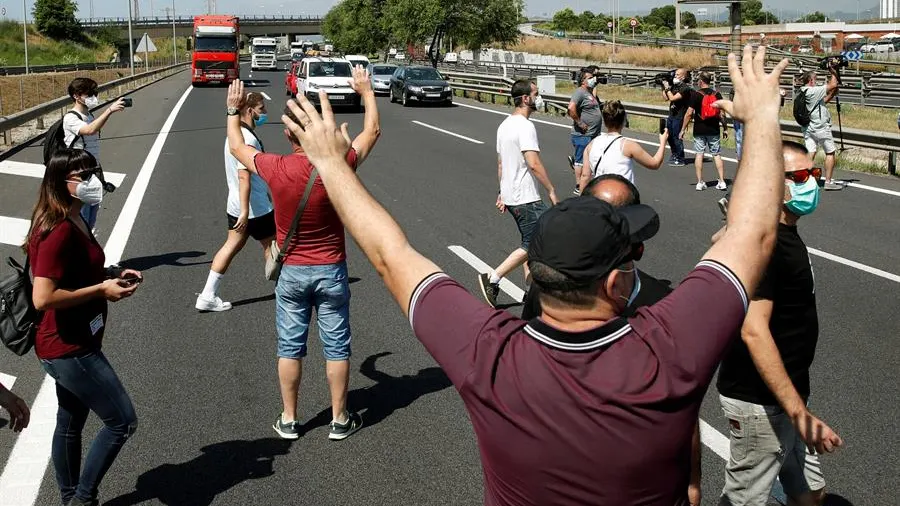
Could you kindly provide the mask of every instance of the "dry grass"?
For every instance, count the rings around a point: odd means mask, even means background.
[[[590,61],[620,63],[646,67],[659,67],[672,68],[677,67],[696,68],[718,64],[713,60],[714,51],[694,50],[678,50],[674,48],[630,47],[619,47],[614,56],[610,46],[581,42],[547,38],[531,37],[524,37],[516,44],[506,49],[513,51],[518,51],[531,53],[585,59]]]

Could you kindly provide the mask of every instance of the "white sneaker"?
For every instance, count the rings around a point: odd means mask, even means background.
[[[697,191],[702,191],[706,189],[706,183],[704,182],[698,182],[695,188],[696,188]]]
[[[716,189],[721,190],[725,190],[727,189],[727,185],[725,181],[723,180],[719,180],[717,185],[716,188]]]
[[[211,312],[220,312],[232,309],[232,303],[223,301],[220,297],[216,296],[212,298],[199,294],[195,306],[196,310]]]

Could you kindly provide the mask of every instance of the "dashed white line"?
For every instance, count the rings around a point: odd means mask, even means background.
[[[420,126],[434,130],[451,136],[465,140],[472,143],[479,144],[484,144],[484,142],[449,131],[435,126],[431,125],[415,120],[411,122]]]
[[[9,160],[0,162],[0,174],[5,174],[9,175],[30,177],[42,179],[45,171],[45,165],[38,163],[33,163],[21,162]],[[109,182],[117,186],[121,185],[125,178],[126,174],[104,171],[104,178]]]
[[[13,376],[2,373],[0,373],[0,385],[2,385],[8,390],[12,390],[14,384],[17,378]]]
[[[30,227],[30,220],[3,216],[0,216],[0,243],[15,246],[20,246],[22,245]]]
[[[264,92],[260,92],[262,96],[263,96],[265,100],[270,101],[272,100],[270,96]]]

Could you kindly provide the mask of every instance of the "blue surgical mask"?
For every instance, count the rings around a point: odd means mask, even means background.
[[[798,216],[803,216],[812,213],[817,207],[819,199],[819,188],[818,183],[814,177],[810,176],[805,183],[795,183],[791,181],[785,181],[791,193],[791,199],[783,204],[792,213]]]
[[[590,88],[594,88],[597,84],[598,80],[596,77],[593,77],[589,79],[588,78],[587,85]]]
[[[634,273],[634,284],[632,292],[628,298],[621,296],[620,297],[626,300],[626,307],[630,307],[638,295],[640,291],[641,285],[641,281],[636,269],[632,268],[633,269],[616,269],[622,272],[630,272]]]
[[[266,123],[267,121],[267,114],[265,113],[261,113],[258,117],[254,119],[254,123],[257,127],[262,125]]]

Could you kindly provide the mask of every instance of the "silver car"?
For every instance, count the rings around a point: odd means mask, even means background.
[[[392,75],[398,66],[391,64],[387,64],[377,63],[375,64],[370,64],[368,68],[373,90],[376,94],[381,93],[386,94],[390,93],[390,80]]]

